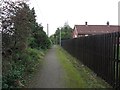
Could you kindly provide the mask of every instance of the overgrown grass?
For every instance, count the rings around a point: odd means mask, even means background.
[[[17,88],[24,87],[26,83],[26,81],[28,78],[29,77],[36,71],[38,65],[39,66],[41,64],[43,57],[45,53],[45,51],[35,49],[29,48],[27,48],[24,52],[20,53],[21,52],[15,53],[14,57],[8,58],[5,59],[7,60],[2,61],[9,64],[5,65],[3,63],[4,68],[2,68],[8,71],[6,72],[4,71],[2,79],[3,80],[2,84],[2,88]],[[9,65],[9,68],[6,67]],[[5,69],[6,68],[8,69]]]
[[[57,47],[57,55],[61,63],[64,68],[64,69],[66,72],[65,80],[66,84],[67,87],[70,88],[110,88],[112,87],[108,85],[105,81],[98,77],[97,77],[95,73],[92,73],[94,72],[85,66],[83,64],[73,57],[60,47],[58,45]]]

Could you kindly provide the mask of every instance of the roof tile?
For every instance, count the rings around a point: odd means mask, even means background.
[[[106,25],[86,25],[88,26],[84,25],[75,25],[76,28],[78,32],[78,34],[100,34],[107,33],[118,32],[119,30],[117,25],[108,25],[110,26]],[[120,27],[120,26],[119,25],[119,27]]]

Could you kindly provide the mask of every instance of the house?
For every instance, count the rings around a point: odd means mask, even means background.
[[[107,22],[107,25],[88,25],[86,21],[85,24],[86,25],[75,25],[73,30],[72,37],[75,38],[86,36],[92,35],[101,34],[109,33],[118,32],[118,26],[116,25],[109,25],[109,22]]]

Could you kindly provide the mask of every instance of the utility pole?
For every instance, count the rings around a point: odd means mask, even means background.
[[[56,37],[56,46],[57,44],[57,35]]]
[[[49,38],[49,24],[47,24],[47,35]]]
[[[60,40],[59,41],[61,47],[61,30],[59,28],[60,32]]]

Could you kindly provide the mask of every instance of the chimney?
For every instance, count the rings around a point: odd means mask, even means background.
[[[85,22],[86,27],[87,26],[87,22]]]
[[[109,26],[109,21],[107,21],[107,26]]]

